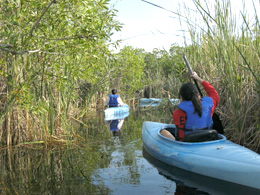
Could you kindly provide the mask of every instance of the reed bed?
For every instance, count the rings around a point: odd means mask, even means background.
[[[230,1],[217,1],[214,10],[209,11],[196,1],[195,3],[200,14],[203,22],[199,25],[190,25],[190,31],[192,39],[192,45],[187,48],[188,57],[193,65],[195,70],[207,80],[211,82],[217,89],[221,98],[221,102],[217,110],[220,115],[225,127],[226,134],[231,140],[244,145],[249,145],[254,148],[259,147],[260,145],[259,133],[260,129],[260,103],[259,99],[260,91],[260,65],[259,56],[260,52],[259,47],[259,24],[256,10],[253,18],[247,18],[245,14],[241,13],[243,20],[242,24],[233,16]],[[193,26],[198,26],[201,28],[196,28]],[[191,20],[189,17],[187,20]]]
[[[217,90],[221,98],[220,104],[216,111],[219,115],[225,128],[225,135],[234,142],[256,149],[260,147],[260,102],[259,98],[260,92],[260,76],[259,25],[259,21],[256,9],[255,10],[254,17],[248,18],[244,12],[238,12],[240,18],[232,12],[230,0],[224,1],[216,0],[213,7],[213,1],[193,1],[199,17],[194,18],[194,12],[187,9],[179,13],[181,24],[186,23],[188,27],[191,39],[191,44],[184,47],[172,46],[169,52],[161,51],[155,51],[151,54],[147,55],[145,59],[147,64],[146,71],[147,80],[149,84],[144,90],[143,96],[165,98],[167,91],[174,98],[178,98],[178,91],[182,83],[189,80],[189,74],[181,55],[185,54],[193,68],[199,75],[214,86]]]
[[[155,50],[151,53],[129,47],[124,48],[119,54],[111,54],[102,41],[89,40],[86,48],[86,43],[79,40],[75,42],[67,40],[59,45],[58,42],[54,44],[52,54],[46,53],[32,53],[28,55],[15,55],[5,50],[0,52],[1,65],[0,69],[1,95],[0,118],[1,130],[0,135],[1,147],[25,144],[37,144],[43,147],[76,145],[88,137],[80,137],[80,130],[83,126],[85,134],[91,135],[89,125],[86,121],[94,116],[98,111],[102,110],[105,99],[114,87],[118,88],[125,102],[135,104],[136,100],[142,97],[168,98],[169,93],[172,98],[178,98],[178,90],[183,82],[189,80],[187,68],[182,58],[184,52],[195,70],[216,88],[220,95],[221,101],[217,111],[225,127],[226,135],[235,142],[255,148],[260,147],[260,78],[259,23],[256,10],[254,19],[248,18],[242,13],[242,24],[238,23],[231,13],[230,2],[217,0],[214,9],[209,11],[197,1],[194,2],[201,17],[198,24],[194,23],[189,13],[185,14],[185,21],[189,26],[192,43],[184,47],[173,45],[169,51],[163,51]],[[22,34],[18,36],[12,36],[11,43],[21,42],[21,48],[27,45],[20,40],[29,38]],[[159,108],[164,113],[169,112],[170,117],[175,107],[167,104]],[[66,50],[67,55],[63,55],[59,48],[64,48],[64,43],[73,45]]]

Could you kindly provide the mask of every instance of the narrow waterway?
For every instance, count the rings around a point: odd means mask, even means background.
[[[83,137],[87,137],[87,141],[78,143],[79,147],[74,147],[71,149],[65,149],[41,150],[30,147],[13,148],[6,150],[1,150],[0,162],[1,164],[0,194],[114,194],[118,195],[137,194],[208,194],[216,195],[223,194],[260,194],[260,191],[187,172],[163,163],[155,159],[144,150],[141,135],[143,121],[148,120],[163,122],[167,123],[171,122],[171,116],[148,110],[140,110],[136,111],[130,111],[130,115],[125,118],[118,121],[105,121],[102,114],[85,122],[89,126],[82,126],[79,130]]]

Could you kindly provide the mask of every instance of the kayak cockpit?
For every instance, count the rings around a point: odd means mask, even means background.
[[[199,132],[191,133],[187,135],[186,134],[183,140],[185,142],[201,142],[217,140],[221,139],[221,137],[219,137],[217,131],[212,129],[208,130],[204,130]]]
[[[217,140],[221,140],[225,138],[225,137],[220,135],[217,131],[213,129],[208,129],[210,130],[205,130],[188,134],[184,136],[183,142],[193,142],[191,143],[198,142],[205,142]],[[177,128],[171,127],[167,127],[160,130],[159,133],[163,138],[165,136],[161,135],[160,131],[164,129],[169,131],[175,138],[176,136],[175,137],[176,129]]]

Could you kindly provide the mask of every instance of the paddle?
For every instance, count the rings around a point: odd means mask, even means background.
[[[186,64],[191,75],[192,73],[193,75],[193,72],[189,63],[185,55],[183,53],[183,57]],[[200,89],[196,80],[194,79],[193,79],[198,90],[200,95],[202,96],[200,97],[203,97],[202,93]]]
[[[212,115],[213,123],[213,127],[211,127],[219,132],[217,133],[224,134],[224,129],[221,121],[218,115],[214,112],[213,117]],[[186,66],[187,66],[190,73],[191,75],[193,72],[189,63],[185,55],[183,53],[184,62],[185,60]],[[202,93],[200,89],[196,80],[194,79],[193,79],[201,97],[203,97]]]

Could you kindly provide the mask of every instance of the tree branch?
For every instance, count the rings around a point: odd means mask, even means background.
[[[40,17],[34,24],[32,28],[30,33],[32,37],[33,35],[34,37],[33,32],[34,30],[40,21],[51,6],[53,3],[57,3],[56,0],[53,0],[49,5],[44,11]]]
[[[60,53],[54,52],[41,51],[40,49],[34,50],[29,50],[21,51],[17,52],[19,51],[15,51],[5,48],[1,48],[0,46],[0,50],[5,51],[6,51],[13,54],[14,55],[20,55],[34,53],[38,53],[36,52],[41,53],[49,54],[58,55],[65,55]]]
[[[14,46],[10,44],[0,44],[0,48],[2,49],[3,48],[10,48]]]

